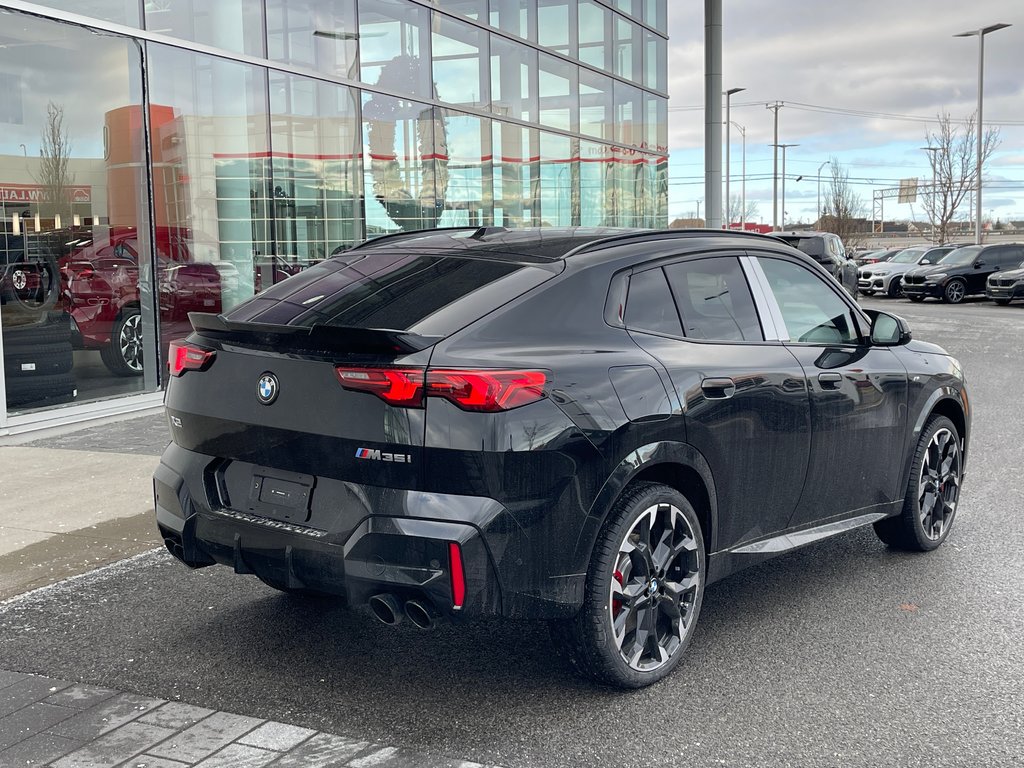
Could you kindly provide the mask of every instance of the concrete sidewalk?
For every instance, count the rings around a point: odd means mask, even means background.
[[[47,766],[54,768],[352,768],[484,768],[477,763],[420,754],[405,749],[271,721],[64,680],[0,669],[0,768]],[[133,556],[164,546],[155,532],[151,477],[170,436],[162,413],[113,422],[0,448],[0,614],[46,598],[51,591],[74,589],[80,575],[87,582],[112,569],[133,567]]]

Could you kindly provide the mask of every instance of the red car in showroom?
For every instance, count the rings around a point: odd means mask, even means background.
[[[103,361],[112,373],[122,376],[137,376],[143,373],[143,330],[139,284],[139,246],[137,232],[133,229],[113,234],[103,245],[93,243],[60,259],[63,307],[72,318],[75,345],[80,348],[99,350]],[[188,313],[194,311],[218,313],[222,311],[222,294],[237,285],[238,270],[228,262],[211,263],[194,261],[188,242],[188,233],[181,231],[162,232],[158,230],[156,243],[158,303],[163,345],[190,332]]]

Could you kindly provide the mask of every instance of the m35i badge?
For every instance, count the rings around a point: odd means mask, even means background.
[[[279,393],[279,383],[277,377],[270,372],[266,372],[258,379],[257,398],[261,404],[270,405],[276,400]]]

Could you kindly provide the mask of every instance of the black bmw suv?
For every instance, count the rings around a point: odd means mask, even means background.
[[[939,347],[914,340],[901,318],[862,309],[812,258],[772,237],[729,232],[482,228],[400,234],[367,242],[285,280],[223,315],[192,314],[194,334],[171,347],[166,407],[173,437],[155,474],[156,520],[169,551],[192,568],[220,563],[286,592],[336,594],[391,624],[406,620],[418,626],[490,616],[549,620],[555,640],[582,672],[613,685],[638,688],[664,677],[679,661],[693,633],[706,585],[746,566],[867,524],[891,547],[928,551],[942,544],[954,520],[968,445],[970,409],[961,366]]]
[[[919,302],[930,296],[952,304],[961,303],[967,296],[985,294],[987,278],[994,273],[1015,268],[1024,260],[1024,245],[1012,243],[962,246],[950,252],[936,263],[929,266],[921,266],[905,272],[902,284],[905,297],[912,301]]]

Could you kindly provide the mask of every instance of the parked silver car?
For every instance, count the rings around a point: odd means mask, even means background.
[[[864,265],[858,268],[858,288],[861,293],[868,296],[881,292],[893,298],[903,296],[902,283],[902,275],[914,266],[934,264],[943,256],[957,247],[956,245],[936,246],[924,245],[904,249],[887,261],[879,263]]]

